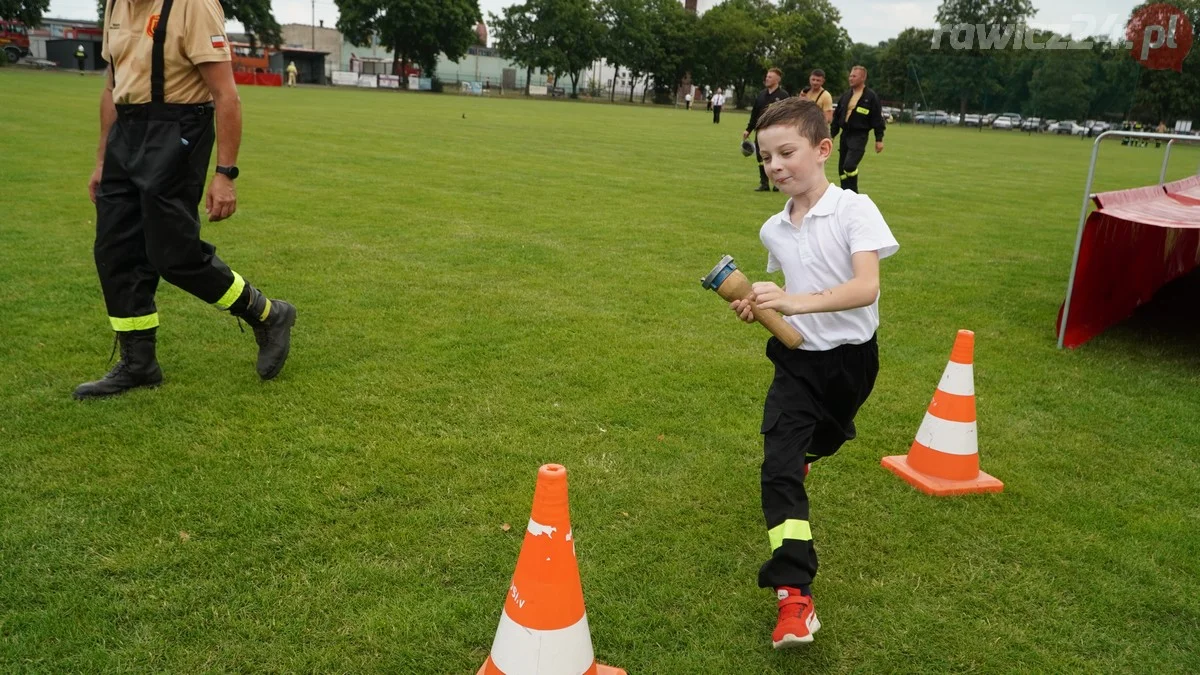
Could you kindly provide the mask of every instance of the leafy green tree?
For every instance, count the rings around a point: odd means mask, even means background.
[[[50,0],[0,0],[0,19],[19,21],[27,26],[32,27],[40,26],[42,17],[49,10]],[[101,4],[101,14],[103,11],[103,4]]]
[[[738,109],[744,107],[748,99],[752,97],[769,63],[767,56],[771,46],[771,35],[767,26],[769,14],[774,10],[755,0],[729,0],[709,10],[698,20],[697,33],[698,42],[704,47],[697,59],[702,65],[708,83],[718,86],[731,86]]]
[[[654,48],[647,54],[648,58],[646,62],[639,64],[641,72],[648,73],[647,81],[653,81],[656,102],[670,103],[681,82],[696,66],[698,46],[697,18],[695,14],[686,11],[678,0],[650,0],[650,30],[654,38]]]
[[[921,101],[923,106],[927,106],[928,102],[924,95],[924,83],[920,81],[924,70],[923,66],[929,61],[930,47],[933,33],[931,29],[906,28],[897,37],[887,41],[880,49],[877,70],[868,74],[873,87],[886,99],[901,101],[904,106]]]
[[[249,36],[252,45],[264,44],[273,46],[282,43],[281,28],[272,12],[270,0],[220,0],[226,19],[243,23],[244,30]],[[98,0],[97,13],[102,26],[106,4],[105,0]],[[0,3],[18,2],[22,0],[0,0]],[[40,0],[24,0],[28,2],[36,2]]]
[[[1196,119],[1200,114],[1200,49],[1194,45],[1182,63],[1182,73],[1171,70],[1152,70],[1139,67],[1141,71],[1137,76],[1133,113],[1140,120],[1154,124],[1160,121],[1169,122],[1179,119]],[[1170,4],[1185,12],[1193,27],[1200,26],[1200,0],[1172,0]],[[1133,8],[1131,18],[1146,7],[1149,3]]]
[[[526,2],[504,8],[501,17],[489,13],[489,22],[496,35],[495,45],[501,56],[517,64],[526,68],[526,85],[525,92],[527,96],[534,68],[545,68],[549,65],[545,47],[535,29],[537,17],[535,3]]]
[[[1015,27],[1023,27],[1036,12],[1031,0],[943,0],[937,11],[936,21],[952,35],[947,36],[940,30],[935,30],[935,42],[932,46],[943,53],[944,57],[937,61],[939,73],[937,91],[955,96],[961,113],[965,113],[969,103],[1001,90],[994,61],[999,41],[1008,42],[1017,37]],[[983,49],[984,42],[991,42],[992,49]]]
[[[654,35],[651,29],[650,4],[645,0],[601,0],[598,8],[600,16],[607,28],[601,49],[601,55],[617,72],[623,67],[627,69],[633,82],[637,82],[643,74],[654,48]],[[616,78],[615,74],[609,100],[615,100]],[[630,88],[630,100],[634,94]]]
[[[770,56],[771,65],[780,68],[784,74],[782,84],[788,92],[797,93],[808,86],[809,73],[819,67],[827,73],[827,87],[835,90],[845,83],[849,68],[856,60],[848,57],[848,52],[851,42],[844,28],[840,25],[841,13],[827,0],[782,0],[777,10],[767,19],[766,26],[771,36],[772,48]],[[874,63],[863,63],[870,72],[874,72]]]
[[[1083,120],[1087,118],[1093,93],[1090,83],[1094,68],[1091,50],[1056,50],[1037,51],[1038,64],[1033,71],[1029,86],[1030,96],[1029,101],[1031,110],[1045,118]]]
[[[571,97],[577,97],[579,79],[583,70],[601,56],[605,27],[601,21],[595,4],[590,0],[532,0],[536,8],[537,21],[533,24],[538,43],[545,45],[545,56],[552,69],[557,73],[567,73],[572,83]]]
[[[401,74],[407,81],[407,63],[416,62],[427,74],[434,71],[439,53],[445,53],[449,60],[459,60],[478,39],[474,28],[481,17],[477,0],[335,0],[340,12],[337,27],[352,44],[367,44],[377,35],[380,43],[394,53],[393,72]]]

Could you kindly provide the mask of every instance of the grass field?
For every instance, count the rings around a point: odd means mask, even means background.
[[[808,650],[773,653],[774,597],[754,584],[768,549],[758,497],[761,404],[771,373],[760,327],[742,325],[698,280],[727,252],[758,278],[766,258],[756,231],[784,199],[754,192],[755,168],[736,151],[745,116],[731,113],[716,127],[702,111],[320,89],[243,89],[245,128],[237,216],[204,230],[229,264],[258,286],[300,308],[291,360],[279,380],[261,384],[254,372],[254,342],[233,320],[170,286],[160,289],[162,388],[84,405],[69,398],[75,384],[105,373],[111,338],[91,256],[94,213],[85,193],[95,145],[99,79],[0,70],[0,214],[0,672],[267,671],[474,673],[489,649],[527,520],[538,465],[557,461],[569,467],[572,515],[594,644],[601,660],[641,674],[848,672],[1195,672],[1200,670],[1200,358],[1194,330],[1136,318],[1072,353],[1055,350],[1054,318],[1064,291],[1091,144],[1063,137],[905,127],[889,130],[885,154],[866,158],[860,185],[881,207],[902,247],[883,267],[881,377],[858,421],[859,439],[816,467],[809,483],[822,571],[813,590],[824,627]],[[960,328],[977,331],[976,382],[983,468],[1006,482],[1004,494],[947,500],[923,496],[878,466],[881,456],[906,453]],[[1161,152],[1113,145],[1102,150],[1098,190],[1156,181]],[[1189,175],[1200,152],[1175,150],[1169,177]]]

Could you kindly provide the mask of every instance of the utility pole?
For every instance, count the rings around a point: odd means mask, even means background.
[[[315,29],[316,25],[315,16],[315,0],[312,0],[312,20],[311,24],[312,28],[312,40],[311,47],[315,52],[316,47],[315,40]]]

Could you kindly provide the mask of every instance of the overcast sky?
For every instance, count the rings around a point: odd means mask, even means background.
[[[934,27],[934,17],[941,0],[907,0],[891,2],[882,0],[832,0],[842,15],[842,23],[853,41],[873,44],[893,37],[906,27]],[[1138,3],[1133,0],[1033,0],[1038,11],[1032,22],[1035,26],[1081,37],[1098,34],[1120,34],[1131,9]],[[337,5],[331,0],[271,0],[275,15],[280,24],[293,23],[311,24],[314,14],[317,20],[324,20],[326,26],[334,26],[338,15]],[[68,18],[95,19],[95,3],[89,0],[51,0],[49,16]],[[504,7],[514,4],[514,0],[479,0],[485,19],[489,12],[499,14]],[[718,3],[711,0],[700,0],[699,7],[703,10]],[[240,31],[241,25],[231,22],[230,31]]]

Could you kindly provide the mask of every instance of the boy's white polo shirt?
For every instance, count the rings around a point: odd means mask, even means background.
[[[767,273],[783,270],[787,294],[812,293],[840,285],[853,279],[852,255],[857,252],[876,251],[881,260],[896,252],[899,246],[879,210],[869,197],[830,184],[823,195],[798,224],[793,224],[788,216],[793,202],[789,199],[783,210],[766,221],[760,231],[760,237],[768,252]],[[824,352],[844,344],[863,344],[871,339],[879,325],[878,297],[870,306],[836,312],[794,315],[783,317],[801,332],[805,339],[800,349]]]

